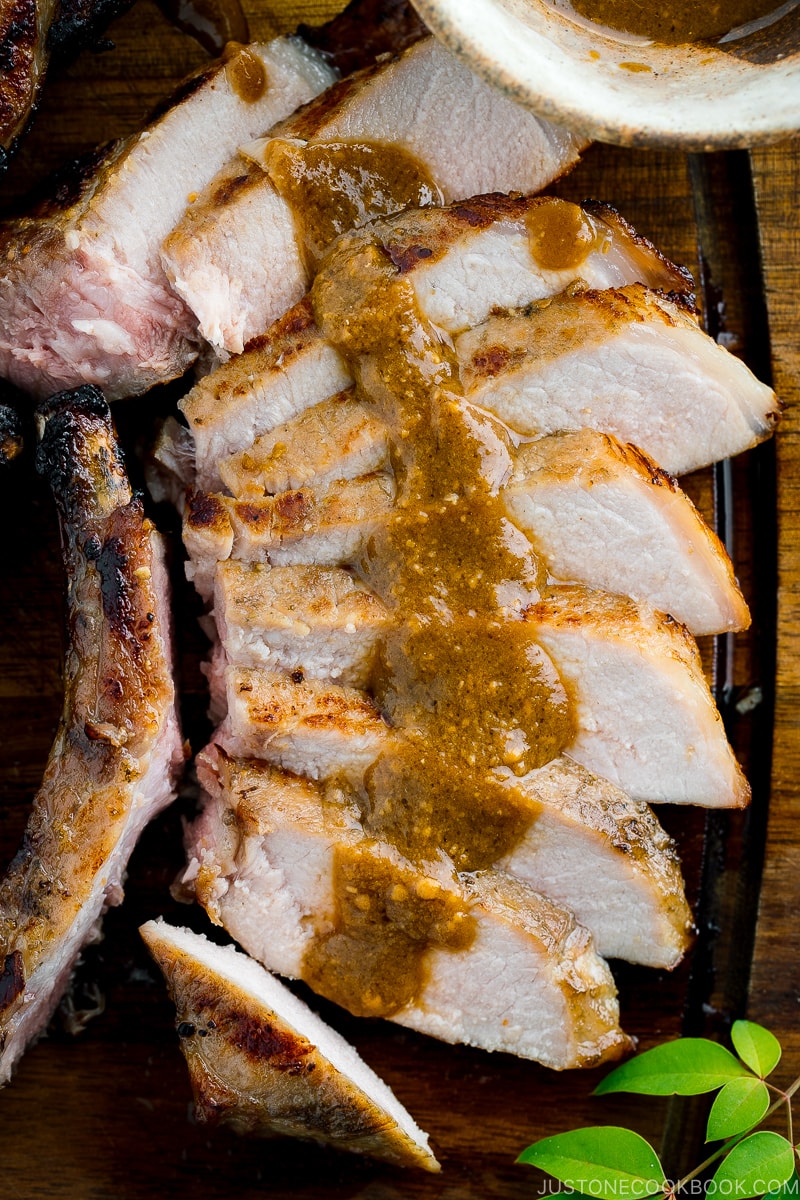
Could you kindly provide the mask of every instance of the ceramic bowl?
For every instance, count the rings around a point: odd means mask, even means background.
[[[800,131],[800,7],[788,2],[785,13],[773,23],[742,38],[711,44],[665,46],[622,35],[612,37],[578,24],[543,0],[412,0],[428,27],[481,75],[541,115],[600,141],[633,146],[679,146],[691,151],[744,147],[780,140]]]

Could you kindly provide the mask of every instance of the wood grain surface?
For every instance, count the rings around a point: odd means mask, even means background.
[[[625,1027],[645,1046],[685,1030],[723,1036],[732,1018],[745,1012],[770,1025],[786,1044],[787,1072],[800,1070],[800,999],[794,915],[800,912],[800,829],[796,812],[800,755],[800,422],[798,411],[800,288],[800,144],[792,142],[756,152],[688,158],[679,152],[634,152],[596,145],[558,190],[571,198],[594,196],[610,202],[668,255],[694,271],[708,323],[764,377],[772,374],[787,411],[774,443],[722,470],[692,476],[685,486],[710,518],[727,518],[736,564],[756,616],[751,634],[703,648],[734,743],[755,785],[750,814],[723,815],[662,809],[660,815],[679,843],[700,928],[694,953],[672,975],[615,964]],[[106,917],[104,941],[87,950],[71,991],[71,1013],[63,1010],[0,1095],[0,1175],[4,1196],[30,1200],[142,1200],[146,1197],[329,1200],[480,1200],[544,1194],[541,1178],[513,1161],[529,1140],[579,1124],[623,1123],[659,1141],[665,1128],[669,1170],[676,1172],[702,1136],[697,1110],[622,1098],[600,1101],[591,1098],[596,1072],[556,1074],[507,1056],[449,1047],[380,1022],[357,1021],[328,1004],[316,1005],[386,1079],[428,1132],[444,1167],[441,1177],[414,1175],[297,1143],[244,1141],[193,1123],[189,1088],[164,987],[138,939],[137,924],[158,914],[205,930],[204,914],[173,902],[168,889],[181,863],[181,818],[193,809],[189,787],[176,805],[148,829],[131,862],[125,904]],[[61,605],[63,592],[53,508],[27,457],[0,478],[4,547],[0,592],[0,864],[16,850],[60,710]],[[115,47],[80,59],[50,79],[37,120],[0,188],[0,206],[9,210],[52,169],[74,153],[135,128],[178,78],[206,60],[202,49],[170,27],[149,0],[142,0],[109,31]],[[177,536],[174,564],[184,722],[196,750],[207,732],[196,600],[184,581]],[[179,392],[166,390],[114,409],[135,474],[156,417],[171,409]],[[247,9],[253,35],[261,37],[330,15],[336,4],[276,2]],[[76,1037],[74,1016],[99,1007],[103,1007]],[[158,521],[176,535],[174,516],[161,510]],[[729,514],[720,511],[727,494],[735,499]]]

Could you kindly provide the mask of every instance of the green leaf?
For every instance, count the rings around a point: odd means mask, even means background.
[[[637,1134],[624,1128],[610,1126],[584,1128],[544,1139],[527,1148],[519,1157],[518,1162],[539,1167],[577,1192],[608,1200],[617,1200],[622,1193],[627,1198],[641,1198],[663,1192],[666,1182],[662,1166],[652,1146]]]
[[[731,1079],[750,1074],[738,1059],[726,1049],[718,1044],[702,1038],[683,1038],[657,1046],[635,1057],[614,1070],[594,1089],[597,1095],[621,1091],[652,1095],[694,1095],[712,1091],[721,1087]]]
[[[707,1141],[726,1139],[747,1132],[759,1123],[768,1109],[770,1101],[769,1092],[765,1084],[751,1075],[734,1079],[725,1084],[715,1099],[708,1118]]]
[[[788,1196],[798,1197],[800,1194],[800,1178],[795,1167],[790,1176],[781,1186],[767,1194],[771,1197],[775,1197],[778,1200],[785,1200]]]
[[[775,1036],[761,1025],[743,1020],[737,1020],[731,1029],[731,1039],[740,1059],[761,1078],[768,1076],[776,1067],[781,1057],[781,1045]]]
[[[792,1146],[786,1139],[775,1133],[763,1131],[753,1134],[737,1144],[723,1160],[713,1178],[716,1193],[734,1196],[739,1200],[776,1192],[789,1180],[794,1169],[795,1158]]]

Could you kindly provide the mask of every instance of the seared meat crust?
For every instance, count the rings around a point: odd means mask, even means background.
[[[95,388],[57,395],[37,411],[42,440],[37,453],[37,467],[50,481],[58,509],[68,587],[67,642],[64,712],[20,848],[0,886],[0,1084],[7,1081],[26,1043],[41,1030],[59,999],[83,945],[94,936],[104,909],[122,900],[122,883],[128,857],[144,824],[172,800],[184,755],[176,716],[169,643],[169,613],[160,539],[130,488],[105,401]]]

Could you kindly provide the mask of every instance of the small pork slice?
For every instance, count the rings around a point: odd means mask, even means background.
[[[244,353],[223,364],[196,384],[179,405],[186,419],[195,444],[197,486],[208,490],[222,487],[219,461],[250,448],[257,438],[320,402],[348,389],[353,383],[352,375],[340,355],[320,333],[314,321],[310,300],[306,298],[299,302],[266,332],[252,341]]]
[[[311,982],[312,986],[363,1015],[381,1013],[396,1022],[448,1041],[510,1052],[557,1069],[591,1065],[621,1055],[630,1044],[618,1026],[618,1007],[612,975],[593,947],[591,937],[568,913],[517,881],[493,871],[459,878],[445,860],[414,867],[389,845],[365,836],[351,810],[327,799],[307,780],[255,763],[231,761],[212,746],[198,758],[199,777],[209,793],[203,812],[188,833],[189,864],[184,879],[213,918],[269,969]],[[443,931],[461,930],[451,948],[424,936],[415,945],[420,962],[415,985],[396,1005],[374,989],[387,986],[383,977],[350,989],[347,966],[337,973],[337,950],[353,953],[347,931],[336,941],[339,917],[334,876],[339,858],[357,856],[377,880],[373,895],[364,899],[385,910],[386,919],[376,945],[370,938],[363,947],[386,957],[386,934],[403,937],[406,904],[412,903],[446,924]],[[315,970],[320,942],[333,970]]]
[[[394,503],[394,479],[387,473],[378,472],[353,480],[339,480],[321,489],[305,488],[258,500],[240,501],[215,493],[192,493],[188,496],[183,526],[183,540],[191,560],[187,564],[187,574],[206,601],[212,597],[217,564],[229,558],[245,561],[267,561],[275,565],[301,564],[342,565],[357,560],[366,539],[386,521]]]
[[[738,453],[766,439],[774,430],[781,408],[772,389],[758,380],[744,363],[710,338],[680,306],[639,285],[619,289],[571,291],[524,311],[496,315],[457,337],[457,351],[465,393],[473,402],[489,409],[520,434],[533,435],[590,428],[615,435],[622,441],[634,443],[672,474],[680,475]]]
[[[684,628],[669,618],[632,600],[575,586],[553,587],[542,600],[525,611],[526,619],[534,623],[537,639],[552,657],[575,706],[577,735],[566,751],[592,771],[612,781],[634,797],[651,802],[689,803],[711,807],[743,807],[749,802],[750,788],[735,758],[704,675],[697,645]]]
[[[387,610],[367,587],[342,567],[299,566],[281,567],[230,560],[219,564],[215,578],[214,609],[217,631],[228,661],[240,667],[260,667],[281,670],[291,675],[328,680],[347,687],[367,688],[375,665],[378,640],[389,624]]]
[[[520,445],[516,451],[514,471],[502,494],[511,519],[525,532],[555,578],[629,596],[669,614],[698,636],[746,629],[750,622],[749,612],[723,545],[673,478],[634,445],[621,443],[613,436],[586,429],[573,433],[551,435]]]
[[[388,461],[388,431],[372,407],[357,400],[352,390],[347,390],[317,404],[297,417],[258,437],[250,448],[220,461],[219,472],[224,486],[238,499],[256,498],[310,485],[319,487],[340,479],[350,479],[382,469]]]
[[[40,398],[57,388],[87,382],[104,388],[109,400],[137,393],[182,374],[196,357],[200,342],[194,315],[170,287],[159,258],[160,244],[194,197],[217,172],[240,143],[258,135],[330,84],[335,75],[321,57],[298,39],[281,39],[265,45],[234,46],[225,57],[185,84],[174,103],[140,133],[84,160],[75,176],[61,181],[53,199],[31,215],[0,225],[0,255],[5,266],[0,279],[0,375]]]
[[[303,679],[301,671],[293,674],[229,665],[212,677],[225,680],[227,716],[215,735],[220,745],[232,756],[262,758],[295,773],[304,773],[315,780],[341,774],[357,779],[379,754],[387,736],[387,727],[380,713],[368,696],[362,691],[314,679]]]
[[[217,348],[236,353],[304,295],[310,281],[310,268],[295,219],[309,220],[308,203],[300,203],[298,212],[273,183],[274,170],[286,148],[334,146],[341,156],[323,177],[329,184],[323,199],[324,219],[311,237],[316,253],[338,232],[421,201],[448,201],[488,191],[537,191],[574,166],[587,141],[537,117],[479,78],[437,40],[428,36],[399,55],[388,57],[334,85],[325,94],[270,131],[269,137],[242,149],[238,160],[212,181],[164,243],[162,259],[173,286],[195,312],[203,335]],[[375,186],[362,171],[375,159],[386,180]],[[393,148],[405,153],[401,172],[410,176],[402,186]]]
[[[26,1044],[42,1030],[63,993],[82,948],[97,936],[101,916],[108,907],[120,903],[127,861],[145,824],[173,800],[183,759],[171,667],[168,583],[160,538],[129,488],[107,406],[95,388],[83,388],[56,396],[38,411],[42,439],[36,463],[51,483],[59,513],[68,590],[68,643],[65,666],[65,699],[62,717],[19,851],[0,884],[0,1084],[8,1080]]]
[[[197,1118],[202,1122],[225,1124],[237,1133],[265,1137],[297,1137],[391,1162],[436,1172],[440,1169],[425,1135],[386,1084],[371,1070],[349,1043],[263,967],[231,946],[217,946],[201,934],[157,920],[141,925],[140,934],[163,974],[176,1009],[176,1027],[190,1075]]]
[[[358,285],[367,286],[370,272],[362,276],[359,259],[376,252],[389,258],[399,275],[409,280],[422,315],[450,337],[485,322],[494,310],[521,308],[575,287],[603,290],[638,283],[666,294],[693,311],[693,284],[689,272],[666,259],[610,206],[593,200],[580,205],[552,197],[522,197],[487,195],[442,207],[409,210],[339,237],[326,257],[311,289],[315,312],[321,327],[333,323],[340,305],[342,280],[346,280],[356,302]]]

